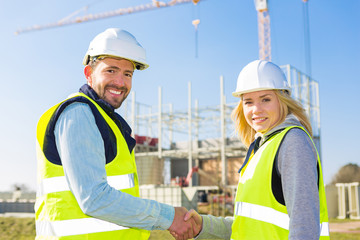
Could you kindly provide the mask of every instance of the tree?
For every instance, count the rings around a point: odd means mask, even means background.
[[[360,167],[356,164],[354,164],[350,163],[340,168],[338,172],[335,175],[332,180],[332,184],[339,183],[343,183],[360,182]]]

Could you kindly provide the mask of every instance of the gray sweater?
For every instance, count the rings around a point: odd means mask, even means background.
[[[300,129],[296,128],[290,130],[285,137],[280,147],[276,166],[278,173],[281,177],[282,187],[285,202],[290,220],[289,227],[289,239],[294,240],[312,240],[319,239],[320,232],[319,199],[317,181],[318,183],[317,158],[317,153],[311,140],[305,132]],[[203,221],[203,226],[202,230],[196,239],[230,239],[233,219],[232,217],[225,218],[208,215],[202,215]],[[275,131],[290,126],[302,126],[298,120],[294,115],[291,114],[286,117],[285,121],[269,131],[261,138],[260,145],[264,143],[268,136]]]

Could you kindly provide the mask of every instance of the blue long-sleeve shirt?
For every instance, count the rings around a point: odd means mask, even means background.
[[[106,160],[103,140],[95,122],[95,119],[90,108],[87,104],[77,102],[69,105],[61,114],[55,126],[54,134],[57,148],[63,167],[66,179],[70,189],[83,212],[88,215],[97,218],[124,226],[133,227],[150,230],[159,229],[165,230],[171,226],[175,212],[172,206],[151,200],[138,198],[112,188],[107,182],[105,167]]]

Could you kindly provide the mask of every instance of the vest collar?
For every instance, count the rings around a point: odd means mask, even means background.
[[[298,126],[303,127],[299,120],[297,118],[294,114],[290,114],[288,115],[287,115],[284,121],[267,132],[263,134],[259,133],[256,133],[255,138],[261,137],[260,144],[259,144],[260,146],[266,142],[268,140],[274,135],[280,132],[287,127],[292,126]]]
[[[119,128],[123,135],[126,141],[129,148],[129,150],[131,153],[134,147],[135,147],[136,143],[135,139],[131,137],[132,130],[125,120],[117,113],[116,114],[115,110],[109,103],[102,99],[101,100],[95,91],[95,90],[91,88],[88,84],[84,84],[80,89],[79,92],[80,92],[86,95],[96,102],[115,122]]]
[[[80,89],[79,92],[83,93],[89,97],[102,107],[106,112],[114,112],[115,109],[109,103],[104,100],[99,98],[99,97],[95,91],[95,90],[91,88],[88,84],[84,84]]]

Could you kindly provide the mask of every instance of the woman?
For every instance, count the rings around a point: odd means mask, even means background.
[[[249,149],[244,163],[239,171],[240,175],[235,204],[234,218],[231,219],[198,214],[192,209],[185,217],[186,221],[192,216],[201,229],[196,239],[214,238],[233,239],[293,239],[309,240],[314,239],[329,239],[328,220],[324,187],[320,160],[311,138],[312,131],[310,123],[302,106],[290,97],[290,89],[282,70],[274,64],[268,61],[256,60],[245,66],[239,75],[236,90],[233,95],[240,98],[239,104],[234,110],[232,116],[241,140]]]

